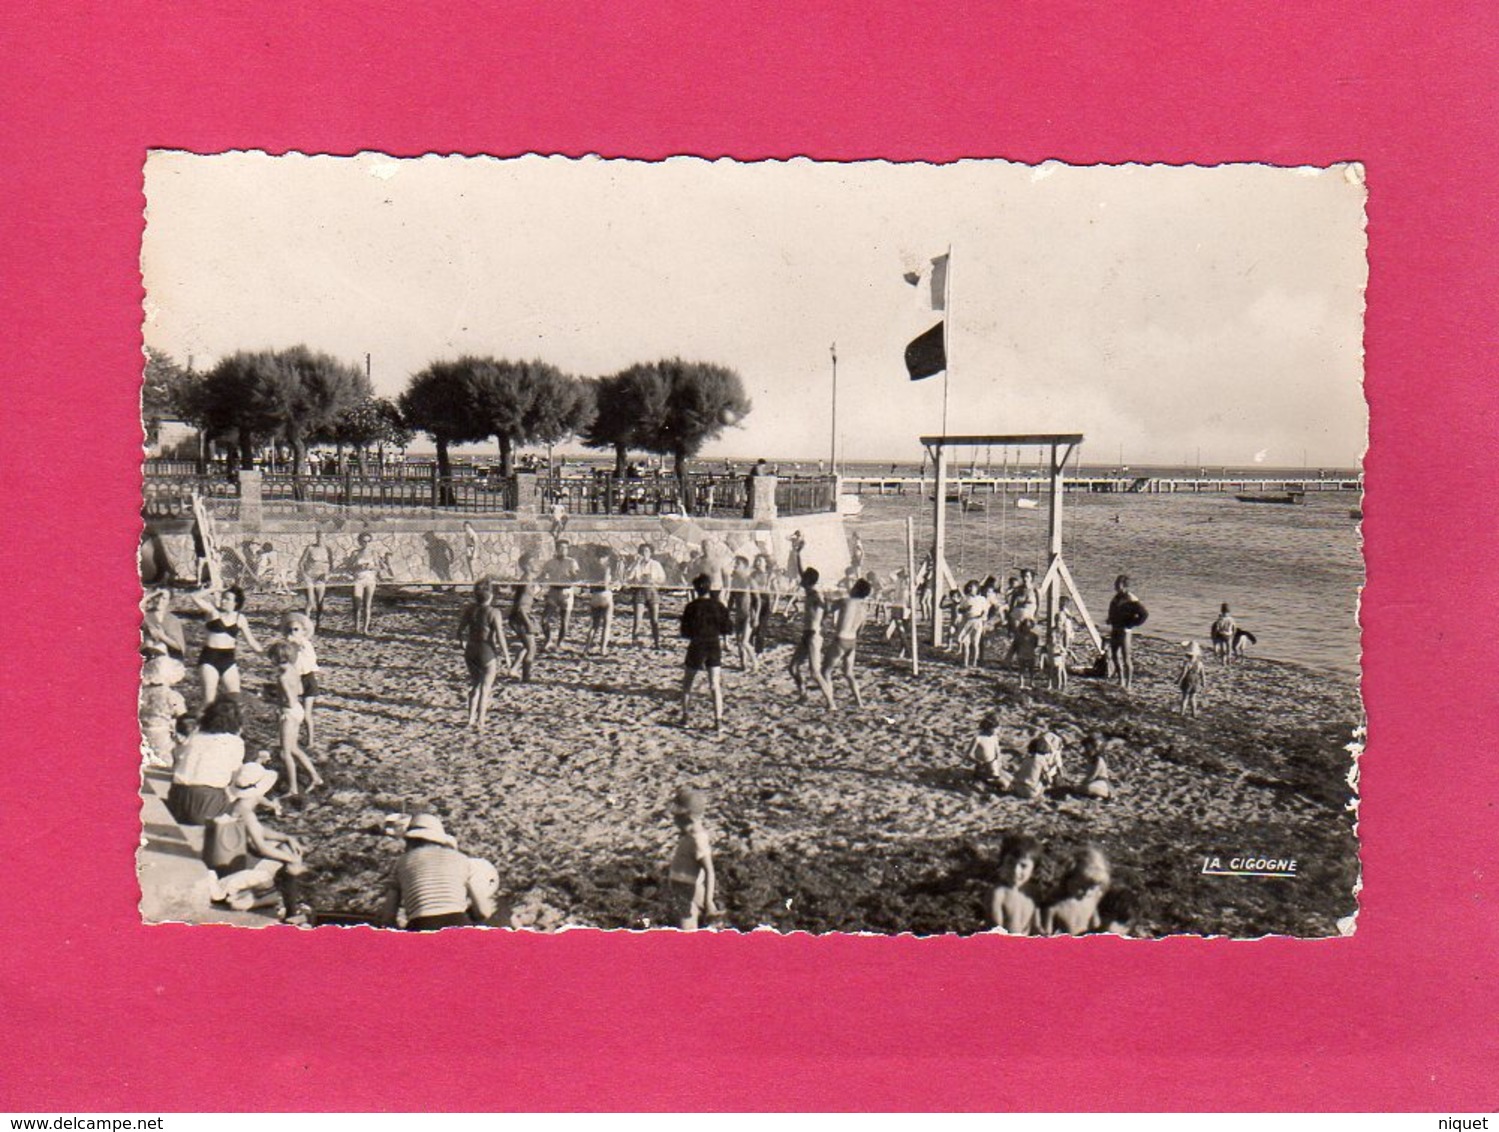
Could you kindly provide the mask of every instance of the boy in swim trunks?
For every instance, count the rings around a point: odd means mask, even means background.
[[[681,726],[687,727],[690,717],[690,697],[698,672],[707,671],[711,689],[715,730],[721,729],[723,720],[723,697],[721,677],[722,659],[722,638],[733,629],[728,611],[711,592],[711,579],[704,573],[694,579],[693,585],[696,596],[685,608],[681,617],[681,636],[689,640],[681,696]]]
[[[830,708],[834,705],[831,686],[822,671],[822,623],[828,607],[817,586],[820,576],[815,568],[807,567],[801,573],[802,595],[802,635],[792,654],[788,668],[796,687],[799,700],[806,700],[806,689],[801,670],[803,664],[807,665],[815,682],[822,691]]]
[[[838,604],[834,639],[824,659],[822,674],[825,691],[831,703],[831,677],[835,669],[841,668],[851,690],[857,707],[864,706],[855,674],[857,636],[868,615],[867,599],[871,591],[870,582],[861,578],[854,582],[849,596]]]

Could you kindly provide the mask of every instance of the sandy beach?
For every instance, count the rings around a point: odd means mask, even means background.
[[[1006,833],[1028,833],[1045,847],[1032,888],[1045,894],[1077,846],[1102,845],[1114,867],[1115,882],[1145,895],[1144,934],[1327,936],[1352,912],[1358,867],[1347,747],[1361,721],[1356,687],[1346,678],[1254,658],[1224,671],[1212,663],[1200,720],[1175,715],[1179,642],[1140,640],[1137,687],[1129,694],[1100,679],[1075,679],[1067,693],[1017,689],[1014,678],[991,667],[963,672],[942,655],[925,661],[918,679],[871,628],[860,650],[866,708],[857,712],[842,686],[834,716],[817,699],[798,704],[786,670],[791,628],[780,618],[760,674],[742,673],[726,649],[727,727],[715,736],[705,696],[691,730],[676,725],[682,650],[672,616],[660,651],[618,643],[608,657],[583,656],[579,623],[565,648],[542,656],[531,686],[502,678],[486,734],[463,728],[465,676],[453,630],[464,596],[456,592],[386,589],[380,596],[373,637],[353,636],[346,597],[333,597],[316,642],[323,671],[315,756],[329,785],[272,823],[308,845],[312,901],[319,910],[374,911],[400,844],[382,832],[387,813],[438,812],[465,851],[496,863],[507,902],[495,922],[547,930],[570,926],[637,929],[659,924],[664,908],[659,888],[674,837],[667,804],[679,783],[705,790],[727,928],[929,934],[982,931],[1000,841]],[[1028,802],[979,790],[963,757],[979,716],[992,708],[1000,715],[1002,743],[1018,748],[1041,726],[1065,738],[1068,776],[1086,771],[1078,742],[1088,730],[1106,733],[1115,792],[1107,802],[1062,795]],[[258,697],[266,662],[249,654],[244,664],[248,747],[275,750],[275,711]],[[1297,860],[1295,880],[1202,876],[1204,858],[1244,854]],[[251,600],[250,619],[263,642],[295,598],[260,595]],[[627,613],[615,633],[628,642]],[[182,686],[196,709],[196,687]]]

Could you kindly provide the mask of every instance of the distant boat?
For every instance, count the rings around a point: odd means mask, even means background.
[[[1015,502],[1016,507],[1021,509],[1032,510],[1037,509],[1039,505],[1038,501],[1034,499],[1026,497],[1018,497]]]
[[[1260,494],[1240,494],[1235,496],[1239,502],[1246,503],[1276,504],[1285,505],[1303,505],[1305,501],[1305,493],[1298,491],[1291,491],[1282,493]]]

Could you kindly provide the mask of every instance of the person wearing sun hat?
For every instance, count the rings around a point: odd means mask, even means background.
[[[237,769],[229,787],[231,802],[229,813],[218,821],[233,820],[242,824],[246,837],[244,854],[215,867],[216,877],[210,884],[210,899],[240,910],[280,901],[287,923],[307,924],[311,911],[301,900],[300,886],[305,870],[302,847],[295,838],[271,829],[260,821],[256,811],[278,779],[276,773],[259,762],[247,762]]]
[[[470,924],[469,908],[474,904],[482,914],[486,910],[471,892],[470,878],[474,875],[470,859],[457,849],[456,839],[446,832],[440,818],[432,814],[418,814],[411,819],[404,832],[405,848],[396,864],[392,880],[387,890],[381,923],[396,927],[398,913],[404,910],[406,930],[427,931]]]

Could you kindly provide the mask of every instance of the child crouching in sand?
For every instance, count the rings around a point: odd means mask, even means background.
[[[1042,732],[1034,736],[1028,745],[1027,752],[1009,786],[1009,790],[1014,796],[1027,800],[1039,799],[1057,782],[1063,772],[1062,751],[1062,740],[1052,732]]]
[[[716,879],[708,833],[702,821],[705,811],[705,799],[700,791],[683,786],[676,793],[673,805],[673,816],[679,835],[669,869],[670,917],[677,928],[687,931],[696,930],[703,917],[716,918],[721,914],[717,904]]]
[[[996,932],[1004,934],[1032,935],[1037,933],[1039,926],[1039,913],[1036,903],[1022,890],[1033,876],[1040,846],[1032,837],[1022,836],[1005,837],[998,867],[999,883],[993,891],[991,900],[990,917]]]
[[[1075,792],[1085,797],[1100,799],[1107,799],[1113,796],[1109,769],[1104,754],[1106,742],[1101,732],[1092,732],[1085,738],[1082,747],[1082,754],[1091,760],[1089,770],[1074,788]]]
[[[999,744],[998,730],[999,720],[995,713],[989,712],[979,722],[978,732],[971,741],[967,754],[975,779],[983,786],[993,786],[1001,790],[1008,788],[1013,776],[1004,768],[1004,759]]]
[[[1100,848],[1089,846],[1080,852],[1073,862],[1063,883],[1060,897],[1044,909],[1041,915],[1041,933],[1047,935],[1079,935],[1098,930],[1101,925],[1098,907],[1109,886],[1111,878],[1109,863]]]

